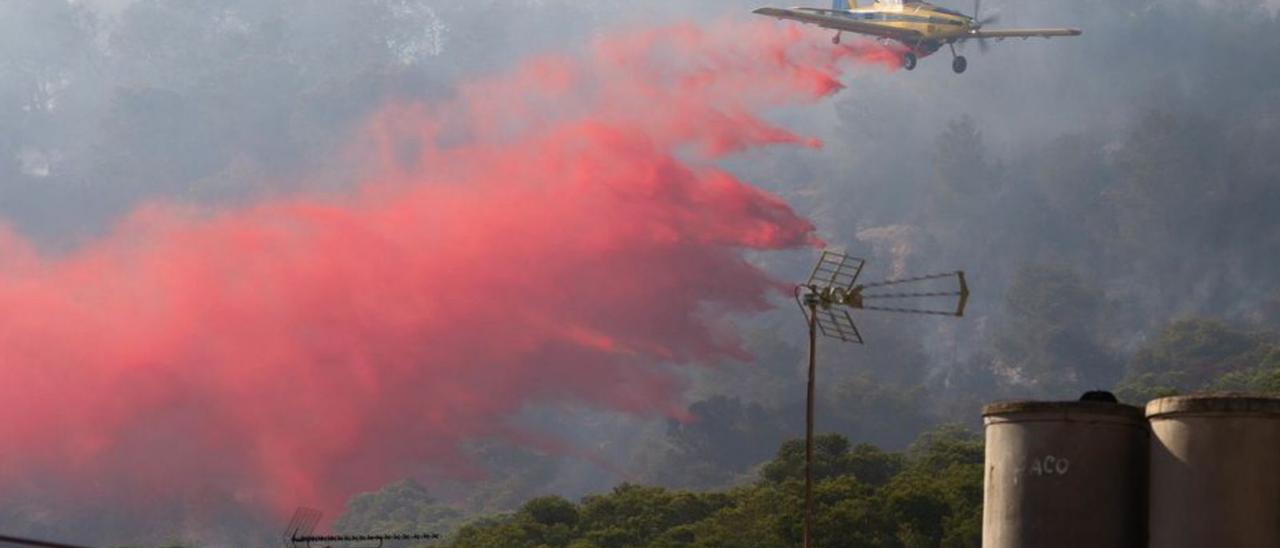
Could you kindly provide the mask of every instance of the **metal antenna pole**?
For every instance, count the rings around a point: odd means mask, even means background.
[[[812,465],[815,395],[816,359],[817,317],[817,299],[809,299],[808,305],[810,313],[808,321],[809,349],[808,377],[806,411],[805,464],[804,470],[805,482],[805,501],[803,539],[803,548],[810,548],[811,540],[813,501],[812,496]]]
[[[809,354],[806,415],[804,476],[805,480],[805,501],[803,525],[803,548],[812,548],[813,485],[812,466],[815,395],[817,333],[849,343],[862,344],[863,340],[848,310],[859,310],[962,317],[970,294],[963,271],[925,275],[858,285],[865,260],[838,252],[824,250],[806,283],[796,286],[795,298],[807,320],[809,332]],[[865,290],[906,285],[911,290],[892,293],[867,293]],[[866,301],[893,300],[903,306],[868,306]],[[949,301],[955,297],[955,305],[943,307],[936,300],[941,298]],[[953,280],[957,287],[949,287]],[[948,287],[935,287],[945,283]]]

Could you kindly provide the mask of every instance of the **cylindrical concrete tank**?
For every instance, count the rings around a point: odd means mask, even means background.
[[[983,548],[1016,548],[1141,547],[1145,542],[1146,463],[1149,431],[1140,408],[1114,403],[1090,401],[1062,402],[1019,401],[990,404],[983,409],[986,441],[983,535]]]
[[[1195,395],[1163,398],[1149,402],[1145,412],[1151,423],[1149,521],[1152,548],[1208,547],[1223,548],[1280,547],[1280,399],[1224,395]]]

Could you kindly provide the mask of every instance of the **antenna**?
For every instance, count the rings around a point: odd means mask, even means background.
[[[295,547],[304,546],[310,548],[313,542],[327,542],[350,543],[375,542],[377,547],[381,547],[386,540],[436,540],[442,537],[437,533],[365,534],[341,535],[314,535],[314,530],[323,514],[318,510],[304,507],[299,507],[287,526],[284,535],[284,542],[286,547]]]
[[[17,537],[0,534],[0,544],[11,544],[15,545],[28,546],[52,548],[85,548],[81,546],[27,538]]]
[[[849,310],[867,310],[898,313],[962,317],[969,297],[969,291],[963,271],[933,274],[862,284],[857,284],[866,260],[826,249],[822,253],[807,282],[796,287],[795,297],[807,321],[809,334],[809,356],[806,413],[805,463],[805,501],[803,547],[811,547],[812,509],[812,464],[817,333],[848,343],[863,344],[864,340],[853,320]],[[879,293],[866,291],[909,285],[906,291]],[[955,279],[955,288],[936,286]],[[903,305],[889,306],[894,300],[908,300]],[[938,299],[945,299],[949,302],[954,297],[954,306],[945,305]],[[887,301],[886,305],[876,304]]]
[[[311,536],[322,515],[321,511],[315,509],[304,507],[298,507],[295,512],[286,529],[284,535],[284,539],[286,546],[290,544],[295,543],[297,538]]]

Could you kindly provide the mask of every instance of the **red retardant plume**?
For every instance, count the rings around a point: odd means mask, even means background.
[[[550,403],[650,417],[684,417],[679,382],[663,364],[690,364],[743,356],[726,317],[763,308],[780,285],[743,259],[741,252],[813,245],[812,226],[779,199],[713,167],[717,156],[761,145],[809,142],[757,117],[762,108],[815,101],[836,91],[843,61],[897,64],[897,54],[877,44],[832,47],[824,36],[766,22],[625,32],[600,39],[580,54],[537,57],[504,74],[461,85],[455,98],[439,104],[390,104],[369,122],[360,140],[376,153],[359,188],[342,196],[300,196],[210,213],[171,204],[143,206],[99,240],[60,257],[43,256],[18,234],[0,232],[0,498],[62,489],[83,500],[147,506],[214,489],[244,503],[286,513],[298,504],[318,505],[335,514],[349,494],[429,470],[460,477],[476,475],[458,446],[471,438],[530,439],[509,421],[526,406]]]

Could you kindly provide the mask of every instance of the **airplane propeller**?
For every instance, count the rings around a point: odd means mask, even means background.
[[[999,20],[999,14],[994,14],[984,18],[979,18],[980,14],[981,0],[974,0],[974,9],[972,18],[973,22],[971,28],[972,32],[979,30],[987,24],[995,22]],[[986,38],[977,38],[979,48],[982,53],[986,53],[989,49],[989,45]]]

